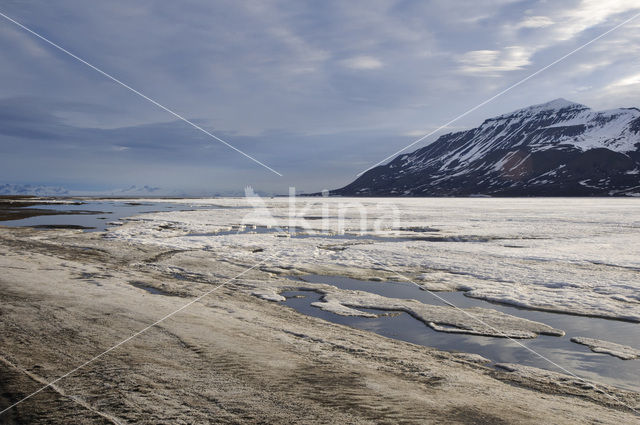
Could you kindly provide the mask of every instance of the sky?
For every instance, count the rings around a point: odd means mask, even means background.
[[[188,0],[177,2],[147,0],[91,2],[84,0],[1,0],[1,12],[280,173],[275,174],[0,16],[0,183],[59,185],[77,191],[104,191],[136,185],[158,186],[169,194],[241,194],[247,185],[262,193],[287,193],[289,186],[306,193],[341,187],[353,181],[358,173],[640,12],[638,0],[572,0],[548,1],[490,0],[368,0],[364,1]],[[409,149],[414,150],[434,141],[439,134],[475,127],[488,117],[561,97],[598,109],[640,106],[640,16]]]

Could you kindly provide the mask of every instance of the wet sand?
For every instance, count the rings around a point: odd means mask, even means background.
[[[253,297],[230,283],[0,416],[1,423],[506,423],[637,423],[640,418],[624,405],[640,408],[640,394],[604,386],[594,388],[561,376],[525,371],[497,370],[487,366],[477,357],[440,351],[306,316],[279,304]],[[121,242],[77,230],[44,230],[0,227],[0,410],[57,378],[253,265],[227,262],[214,251],[189,252]],[[257,267],[239,278],[239,282],[285,279]]]

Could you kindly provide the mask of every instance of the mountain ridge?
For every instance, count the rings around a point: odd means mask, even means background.
[[[460,196],[479,195],[502,196],[607,196],[640,194],[640,110],[636,108],[619,108],[597,112],[584,105],[559,98],[548,102],[523,108],[484,120],[480,126],[467,130],[442,135],[434,142],[413,152],[399,155],[386,164],[373,168],[345,187],[331,191],[331,195],[354,196]]]

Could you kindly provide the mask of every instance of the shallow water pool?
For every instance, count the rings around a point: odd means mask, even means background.
[[[435,331],[420,321],[405,313],[392,314],[373,318],[341,316],[309,305],[320,300],[323,295],[310,291],[289,291],[281,294],[288,298],[283,303],[305,314],[342,324],[370,331],[392,338],[444,350],[465,352],[479,354],[496,363],[511,362],[564,373],[570,372],[583,378],[640,392],[640,359],[624,360],[605,354],[593,353],[588,347],[571,342],[570,337],[582,336],[600,339],[640,348],[640,324],[620,321],[530,310],[467,297],[463,292],[437,292],[433,294],[420,289],[411,283],[363,281],[336,276],[308,275],[303,278],[306,282],[330,284],[342,289],[365,291],[392,298],[415,299],[430,305],[446,305],[439,297],[459,308],[480,307],[494,309],[512,315],[544,323],[565,331],[566,335],[562,337],[541,335],[533,339],[512,340],[501,338],[449,333]],[[371,312],[383,314],[390,312],[366,310]]]

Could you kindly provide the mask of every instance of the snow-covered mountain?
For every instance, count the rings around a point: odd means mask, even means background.
[[[640,194],[640,110],[635,108],[623,108],[597,112],[583,105],[562,99],[557,99],[550,102],[525,108],[486,120],[477,128],[441,136],[434,143],[410,153],[400,155],[387,164],[373,168],[345,187],[330,192],[334,195],[355,196],[465,196],[479,194],[502,196],[599,196]]]
[[[146,185],[142,186],[132,185],[125,188],[99,191],[93,190],[69,190],[63,187],[54,186],[23,184],[0,184],[0,195],[11,195],[40,196],[44,197],[49,196],[111,196],[124,197],[147,196],[165,196],[173,194],[161,188]]]
[[[20,195],[27,196],[25,195],[36,196],[65,196],[69,195],[69,191],[64,188],[60,187],[36,185],[24,184],[0,184],[0,195]]]
[[[149,186],[148,185],[140,186],[133,185],[123,189],[114,190],[104,192],[110,195],[127,196],[144,196],[157,195],[163,192],[162,191],[161,188]]]

